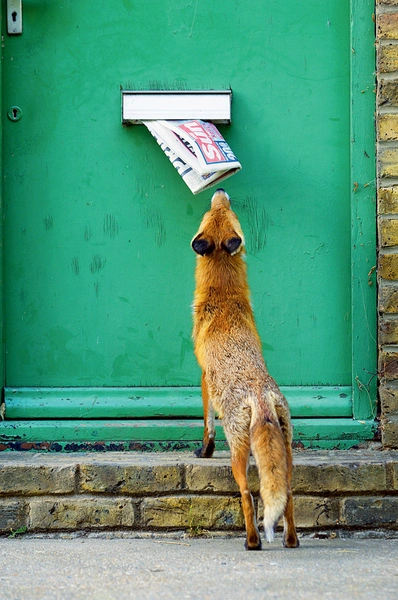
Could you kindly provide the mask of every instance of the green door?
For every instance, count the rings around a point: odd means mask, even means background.
[[[374,293],[369,284],[375,245],[370,213],[358,216],[358,199],[370,200],[373,164],[371,122],[372,89],[356,90],[353,75],[371,85],[372,69],[364,56],[354,65],[349,0],[316,1],[304,9],[298,2],[261,1],[163,0],[90,2],[23,2],[23,35],[4,34],[2,108],[3,113],[5,397],[4,441],[168,441],[200,438],[200,415],[199,370],[194,359],[190,337],[194,257],[189,245],[213,192],[192,195],[144,126],[121,126],[121,89],[233,89],[232,125],[219,127],[244,168],[225,183],[246,235],[253,302],[269,370],[286,392],[297,420],[296,437],[306,443],[320,438],[356,440],[370,435],[371,425],[352,420],[357,395],[363,395],[361,419],[371,419],[374,401]],[[351,147],[353,121],[352,102],[361,92],[368,104],[357,109],[358,118],[370,123],[363,135],[361,154]],[[371,26],[358,24],[362,37],[372,53]],[[354,258],[360,236],[367,255]],[[365,2],[357,11],[370,16]],[[356,164],[364,180],[355,181]]]

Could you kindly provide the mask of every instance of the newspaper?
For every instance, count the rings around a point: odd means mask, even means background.
[[[143,122],[192,192],[196,194],[217,184],[224,179],[232,175],[241,169],[241,165],[222,136],[213,124],[202,120],[188,120],[176,121],[156,120]]]

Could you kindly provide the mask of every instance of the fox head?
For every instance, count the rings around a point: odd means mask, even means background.
[[[191,243],[193,250],[198,254],[202,256],[209,256],[215,252],[235,255],[244,249],[244,236],[237,217],[230,207],[230,199],[227,193],[222,189],[217,189],[211,200],[211,209],[204,215],[198,231]]]

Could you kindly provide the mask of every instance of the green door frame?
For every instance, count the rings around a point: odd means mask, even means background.
[[[374,0],[351,0],[351,166],[351,221],[352,241],[351,245],[352,291],[352,381],[353,415],[356,420],[374,419],[376,415],[377,375],[377,322],[375,306],[376,302],[376,204],[375,137],[374,115],[375,107],[375,47]]]
[[[0,59],[0,104],[1,108],[0,115],[0,175],[1,179],[0,186],[0,268],[0,352],[0,387],[1,391],[0,400],[1,404],[4,401],[3,398],[5,382],[5,337],[4,318],[5,314],[4,305],[4,254],[3,250],[4,246],[3,242],[4,238],[3,226],[4,204],[3,198],[4,198],[3,160],[3,113],[4,109],[2,100],[3,96],[3,77],[2,73],[3,65],[3,61]],[[3,6],[0,6],[0,16],[3,17]]]
[[[332,447],[336,440],[342,441],[339,447],[350,447],[360,440],[372,439],[375,427],[377,385],[376,300],[376,256],[375,149],[374,114],[375,100],[374,87],[375,53],[374,42],[374,0],[350,0],[351,33],[351,113],[350,117],[351,149],[351,209],[352,361],[352,382],[351,397],[353,418],[340,411],[336,419],[332,411],[321,418],[305,418],[306,414],[301,411],[295,423],[297,438],[307,446]],[[53,421],[38,420],[33,428],[29,421],[17,420],[0,422],[0,450],[5,440],[23,440],[27,442],[47,442],[52,439],[61,442],[55,449],[68,446],[67,441],[72,442],[67,449],[90,448],[83,442],[100,440],[105,442],[135,440],[140,448],[145,447],[146,440],[185,440],[187,447],[202,436],[200,420],[185,422],[181,420],[181,411],[174,414],[168,414],[167,418],[174,418],[175,437],[170,437],[171,421],[154,420],[155,414],[146,416],[142,413],[141,420],[134,423],[121,414],[118,421],[106,421],[104,414],[85,421],[61,421],[59,415],[53,414]],[[3,243],[0,247],[0,325],[2,345],[0,364],[0,384],[3,391],[5,384],[4,297],[3,284]],[[166,398],[164,405],[170,406],[170,388],[163,391],[158,390],[158,396]],[[182,396],[198,396],[198,390],[181,390]],[[194,406],[194,414],[184,413],[187,418],[198,417]],[[3,219],[0,223],[0,240],[3,240]],[[40,448],[40,444],[33,443],[25,448]],[[0,170],[2,174],[2,145],[0,151]],[[16,447],[11,444],[4,443],[3,449]],[[3,107],[0,122],[4,117],[7,107]],[[158,443],[147,448],[163,447]],[[56,402],[62,397],[55,392]],[[161,407],[158,414],[166,416]],[[2,177],[1,202],[3,197],[3,181]],[[1,89],[1,67],[0,63],[0,93]],[[201,401],[196,397],[196,406]],[[294,402],[291,408],[294,416]],[[1,7],[4,13],[4,2]]]

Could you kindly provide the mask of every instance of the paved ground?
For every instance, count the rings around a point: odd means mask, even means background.
[[[0,600],[119,600],[130,599],[145,600],[208,599],[221,598],[250,600],[251,598],[320,600],[326,598],[337,600],[365,599],[392,600],[398,598],[398,539],[343,539],[323,540],[303,538],[299,550],[286,550],[281,547],[280,539],[260,552],[244,552],[242,538],[182,539],[163,538],[143,539],[105,539],[89,537],[72,539],[22,538],[0,540]]]

